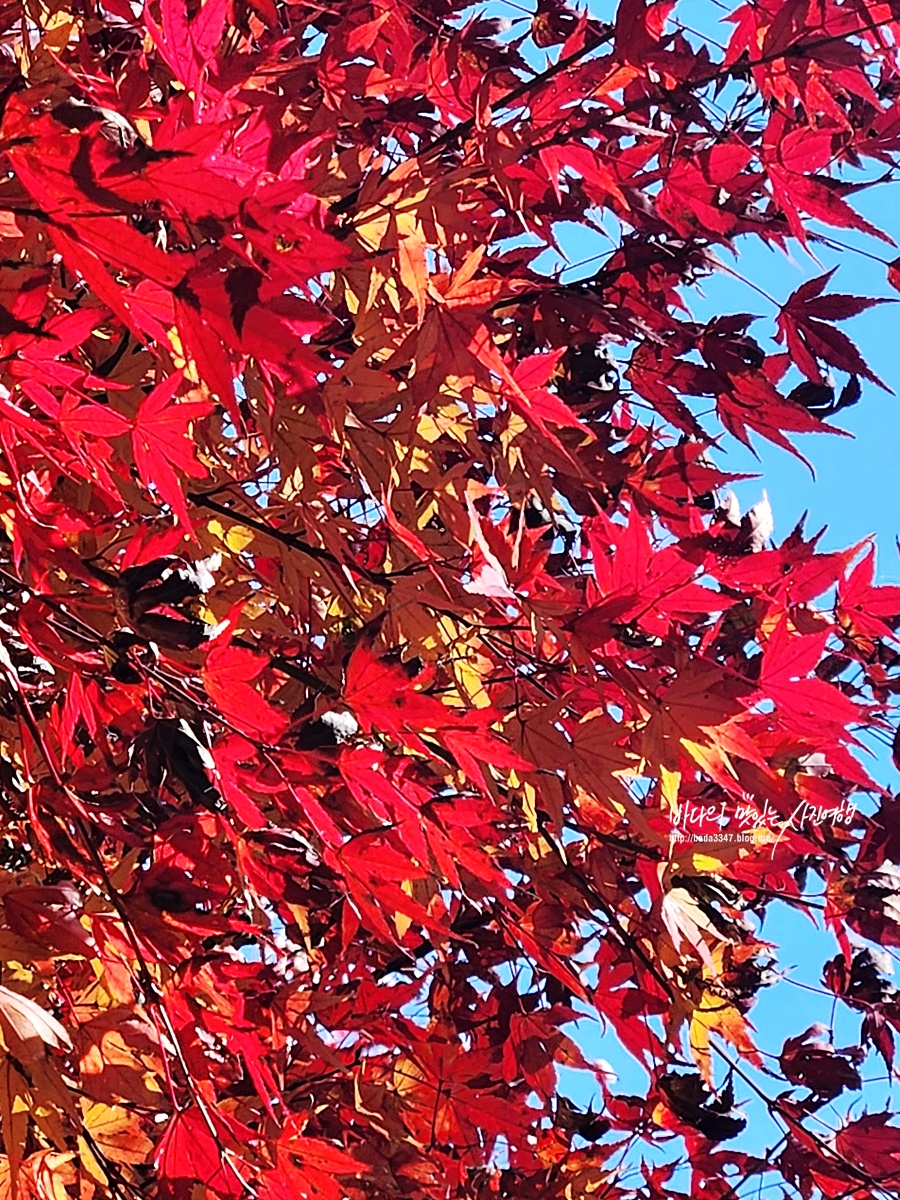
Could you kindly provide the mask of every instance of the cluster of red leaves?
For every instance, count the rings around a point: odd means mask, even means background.
[[[773,1171],[808,1197],[866,1198],[900,1181],[900,1130],[876,1112],[823,1139],[816,1109],[857,1086],[867,1047],[892,1070],[900,1000],[872,943],[900,947],[900,829],[896,807],[861,767],[855,730],[881,727],[898,686],[900,589],[874,586],[872,552],[824,553],[798,529],[776,549],[765,503],[741,517],[691,400],[712,397],[722,427],[744,441],[815,431],[873,375],[839,324],[873,301],[828,292],[828,276],[802,285],[777,314],[784,353],[766,353],[740,314],[697,324],[684,309],[684,291],[744,234],[778,247],[827,240],[821,226],[876,232],[852,208],[839,170],[893,163],[900,146],[899,6],[891,0],[760,0],[740,7],[721,58],[681,32],[668,3],[623,0],[609,26],[546,0],[508,36],[449,0],[146,0],[28,0],[0,5],[0,802],[4,840],[0,878],[0,1194],[35,1200],[142,1196],[167,1200],[340,1200],[634,1197],[617,1167],[635,1144],[647,1150],[638,1194],[664,1200],[686,1143],[691,1197],[732,1200],[747,1178]],[[836,1050],[815,1027],[788,1040],[777,1059],[782,1091],[765,1102],[786,1136],[769,1161],[716,1147],[744,1129],[733,1076],[763,1063],[746,1016],[773,967],[758,921],[777,900],[803,906],[807,872],[814,871],[840,952],[825,967],[826,986],[862,1017],[858,1046]],[[593,227],[605,214],[622,235],[592,277],[572,285],[534,269],[561,221]],[[698,845],[670,837],[684,806],[774,811],[783,826],[777,842]],[[624,1096],[565,1030],[584,1014],[600,1017],[649,1075],[645,1095]],[[579,1069],[598,1095],[598,1109],[580,1112],[559,1093],[559,1066]],[[866,795],[877,811],[847,822],[815,819]],[[808,379],[786,396],[781,380],[792,362]],[[716,92],[734,113],[717,126],[707,102]],[[828,371],[852,376],[837,401]]]

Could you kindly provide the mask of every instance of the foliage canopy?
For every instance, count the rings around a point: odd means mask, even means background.
[[[891,1070],[900,1003],[879,947],[900,947],[900,837],[897,803],[867,776],[858,730],[885,731],[897,677],[900,588],[875,586],[871,547],[826,554],[799,528],[776,547],[766,502],[741,515],[714,452],[721,436],[788,447],[878,382],[841,324],[873,304],[814,274],[762,323],[740,312],[699,323],[689,312],[690,289],[751,237],[783,250],[831,245],[843,229],[891,241],[853,208],[852,193],[891,173],[900,144],[899,6],[892,0],[754,0],[733,12],[722,49],[683,30],[673,4],[623,0],[608,23],[547,0],[506,29],[447,0],[30,0],[0,3],[0,727],[3,848],[0,878],[0,1194],[35,1200],[145,1196],[161,1200],[626,1199],[732,1200],[773,1177],[805,1199],[893,1195],[900,1177],[900,1129],[877,1110],[825,1129],[818,1111],[860,1087],[865,1056]],[[834,934],[821,988],[860,1017],[857,1045],[837,1049],[816,1026],[768,1050],[747,1017],[759,990],[780,978],[761,918],[783,902],[809,912]],[[579,1049],[574,1020],[601,1020],[646,1073],[643,1093],[629,1096]],[[576,271],[547,268],[563,223],[606,232],[609,251]],[[768,1158],[739,1147],[751,1095],[773,1119]],[[598,1099],[586,1112],[560,1093],[560,1067],[577,1070]]]

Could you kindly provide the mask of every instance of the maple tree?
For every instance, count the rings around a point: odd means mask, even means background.
[[[892,1074],[900,1005],[886,957],[900,944],[900,829],[896,801],[868,775],[859,731],[889,738],[900,664],[900,588],[876,585],[871,546],[827,553],[799,527],[777,546],[766,501],[742,514],[715,452],[727,437],[788,448],[880,382],[840,325],[878,301],[842,293],[818,270],[763,322],[741,312],[699,322],[689,314],[690,289],[751,238],[783,251],[836,245],[834,228],[892,241],[856,211],[854,193],[890,177],[900,145],[897,0],[753,0],[730,14],[726,47],[691,37],[673,4],[623,0],[606,21],[548,0],[503,28],[449,0],[5,0],[0,5],[0,820],[0,1195],[35,1200],[144,1196],[183,1200],[495,1197],[730,1200],[777,1179],[785,1193],[848,1200],[893,1195],[900,1180],[900,1126],[877,1108],[823,1128],[821,1108],[862,1088],[866,1055]],[[823,1025],[767,1049],[750,1013],[761,988],[784,983],[762,918],[785,903],[821,922],[830,939],[820,1002],[858,1017],[857,1044],[838,1048]],[[597,1020],[646,1074],[642,1094],[630,1095],[581,1046],[574,1021]],[[610,250],[571,281],[545,264],[563,225],[608,232]],[[720,813],[775,814],[774,836],[693,840],[676,836],[686,811],[712,836]],[[741,1147],[751,1096],[774,1131],[768,1155]],[[576,1070],[595,1099],[579,1107],[561,1087],[561,1068]],[[885,251],[888,283],[900,284],[900,260]]]

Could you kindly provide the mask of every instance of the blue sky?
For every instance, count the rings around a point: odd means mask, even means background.
[[[885,263],[900,253],[889,245],[851,231],[819,228],[845,245],[843,249],[815,248],[816,259],[792,242],[793,258],[743,238],[737,259],[724,261],[737,273],[781,303],[804,281],[837,266],[828,290],[890,299],[841,326],[859,347],[870,366],[897,395],[892,395],[864,381],[860,404],[839,414],[834,423],[853,437],[818,435],[797,438],[798,446],[815,467],[815,477],[802,462],[765,442],[757,441],[758,459],[730,438],[724,438],[717,459],[726,470],[760,476],[734,486],[745,510],[767,490],[776,522],[775,541],[785,538],[805,511],[808,534],[826,526],[823,547],[839,549],[874,535],[879,546],[878,581],[900,583],[900,562],[896,542],[900,526],[895,492],[900,482],[900,316],[899,295],[888,285]],[[800,1034],[815,1022],[834,1023],[835,1045],[850,1045],[857,1041],[860,1018],[821,992],[821,965],[838,951],[832,938],[795,911],[778,904],[767,917],[762,935],[781,947],[778,966],[787,973],[784,982],[763,991],[750,1017],[758,1030],[759,1048],[777,1054],[786,1038]],[[776,306],[734,275],[721,272],[683,295],[695,318],[706,319],[718,313],[751,312],[760,316],[750,331],[765,347],[775,332]],[[606,1058],[621,1075],[617,1090],[646,1092],[646,1078],[595,1020],[586,1020],[577,1027],[577,1041],[590,1056]],[[853,205],[874,224],[900,243],[900,187],[892,182],[854,196]],[[719,43],[727,42],[731,26],[720,22],[729,7],[714,0],[682,0],[673,16]],[[589,275],[592,267],[576,265],[610,249],[610,242],[569,225],[555,230],[567,260],[573,265],[564,278],[573,279]],[[745,1134],[728,1146],[758,1153],[780,1136],[759,1101],[750,1101],[746,1110],[751,1121]],[[870,1109],[882,1107],[891,1094],[882,1062],[871,1054],[861,1068],[862,1078],[875,1084],[864,1093]],[[840,1124],[840,1113],[859,1115],[863,1102],[852,1096],[818,1113],[820,1137]],[[510,36],[524,31],[522,5],[501,0],[475,10],[514,21]],[[562,1086],[572,1098],[586,1105],[592,1090],[581,1073],[565,1071]],[[883,784],[897,787],[896,773],[883,749],[866,765]],[[591,14],[608,20],[616,10],[613,0],[591,0]],[[785,1087],[761,1074],[756,1078],[771,1096]],[[767,1194],[767,1183],[754,1179],[747,1194]],[[543,265],[548,271],[559,265],[548,258]],[[746,1098],[748,1089],[738,1081],[738,1092]],[[800,381],[800,375],[786,379],[788,386]]]
[[[815,435],[796,438],[800,450],[815,468],[815,479],[801,461],[757,439],[758,460],[731,439],[724,439],[718,461],[728,470],[758,473],[762,478],[735,485],[744,508],[756,501],[765,487],[776,519],[776,540],[788,534],[804,511],[809,511],[808,532],[828,525],[822,546],[834,549],[851,545],[874,533],[879,545],[879,582],[900,582],[900,556],[895,543],[900,527],[894,484],[900,473],[900,308],[900,295],[888,285],[885,263],[900,254],[900,249],[853,231],[818,226],[818,230],[848,247],[841,251],[814,246],[815,258],[792,241],[793,258],[746,237],[737,242],[738,258],[721,255],[727,266],[781,302],[804,281],[838,266],[828,289],[890,300],[840,325],[857,344],[872,369],[898,395],[891,395],[864,381],[861,403],[839,414],[832,423],[853,435],[849,438]],[[700,320],[722,312],[752,312],[762,318],[749,330],[764,346],[775,330],[776,308],[755,290],[723,271],[683,294],[689,308]],[[712,0],[681,0],[673,14],[696,45],[702,33],[720,46],[727,42],[732,26],[722,19],[738,5]],[[870,221],[900,243],[900,184],[891,183],[854,196],[851,203]],[[574,225],[557,226],[555,232],[572,267],[563,278],[573,279],[589,275],[593,267],[576,268],[588,258],[609,253],[611,242]],[[513,24],[507,36],[520,36],[527,26],[531,0],[493,0],[466,11],[504,18]],[[590,0],[590,14],[607,21],[615,14],[616,0]],[[548,272],[561,263],[550,254],[541,261]]]
[[[759,471],[760,479],[735,485],[744,507],[756,501],[763,487],[767,490],[776,520],[775,540],[786,536],[804,511],[809,512],[806,527],[810,532],[827,525],[823,547],[839,549],[874,534],[878,547],[878,581],[900,583],[900,558],[897,547],[900,519],[897,491],[900,480],[900,306],[893,302],[900,298],[888,283],[885,262],[900,253],[887,244],[854,232],[821,228],[848,247],[844,250],[816,249],[817,261],[794,244],[792,259],[752,241],[741,242],[735,269],[782,302],[803,281],[837,266],[828,290],[890,299],[841,326],[857,344],[870,367],[898,395],[892,395],[864,381],[860,404],[839,414],[833,423],[853,435],[849,438],[816,435],[798,438],[796,443],[815,468],[815,479],[801,462],[769,444],[758,442],[759,462],[733,442],[724,442],[719,461],[736,471]],[[799,1034],[815,1021],[835,1024],[835,1045],[851,1045],[858,1040],[859,1016],[811,989],[821,989],[821,964],[837,950],[831,935],[815,931],[807,917],[781,905],[774,907],[762,934],[780,945],[779,967],[791,968],[787,982],[763,991],[752,1015],[761,1048],[778,1051],[785,1037]],[[754,337],[774,332],[774,311],[759,294],[722,273],[704,284],[702,298],[692,296],[688,303],[701,318],[716,312],[751,311],[763,317],[753,328]],[[900,185],[882,184],[853,198],[854,207],[893,239],[900,243]],[[839,1125],[839,1112],[860,1116],[864,1102],[871,1109],[897,1105],[889,1083],[874,1082],[861,1099],[842,1100],[818,1113],[820,1137]],[[675,11],[688,24],[706,31],[718,7],[706,0],[688,0]],[[732,1145],[756,1149],[774,1130],[754,1103],[747,1133]],[[885,786],[898,787],[897,773],[884,750],[868,767]],[[864,1081],[883,1081],[886,1069],[872,1053],[860,1069]],[[762,1081],[770,1095],[781,1090],[770,1080]]]

